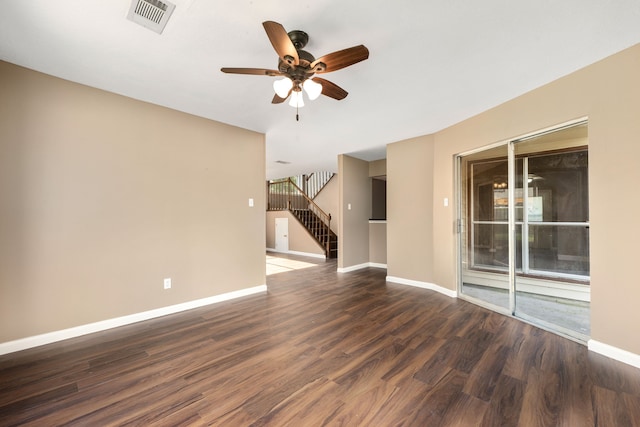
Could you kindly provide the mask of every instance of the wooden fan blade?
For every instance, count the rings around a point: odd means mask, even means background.
[[[284,102],[288,97],[291,93],[291,89],[288,94],[286,98],[281,98],[279,95],[275,94],[272,100],[272,104],[279,104]]]
[[[341,100],[345,98],[349,93],[335,84],[325,79],[317,77],[313,77],[313,81],[322,85],[322,94],[337,100]]]
[[[361,61],[368,59],[369,55],[368,49],[364,45],[360,45],[349,48],[328,54],[314,61],[310,67],[314,73],[324,73],[338,70],[354,64]]]
[[[299,59],[297,51],[293,43],[282,25],[273,21],[263,21],[263,26],[275,50],[280,58],[285,62],[291,66],[299,64]]]
[[[239,74],[258,75],[275,76],[279,76],[283,74],[280,71],[274,70],[254,68],[229,68],[225,67],[220,70],[225,73]]]

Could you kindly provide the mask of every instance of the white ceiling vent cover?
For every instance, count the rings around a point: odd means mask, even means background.
[[[133,0],[126,18],[160,34],[162,33],[170,16],[175,8],[175,5],[166,1],[162,2],[158,0]]]

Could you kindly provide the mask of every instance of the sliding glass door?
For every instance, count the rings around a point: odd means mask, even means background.
[[[589,285],[588,144],[586,122],[512,141],[484,150],[458,156],[459,256],[460,293],[463,297],[498,311],[517,316],[550,329],[581,339],[589,337]]]
[[[460,256],[461,293],[465,295],[481,301],[499,311],[510,311],[509,292],[509,262],[508,191],[508,174],[507,145],[497,147],[459,157],[459,182],[458,205],[460,209],[460,217],[458,221]]]
[[[516,187],[516,193],[527,197],[516,197],[515,225],[520,234],[522,265],[515,277],[515,315],[565,332],[589,336],[589,212],[588,189],[588,151],[586,145],[587,124],[512,142],[516,168],[520,172]]]

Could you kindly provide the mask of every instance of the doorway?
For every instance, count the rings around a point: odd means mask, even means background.
[[[588,137],[586,120],[457,156],[458,202],[459,295],[464,298],[505,314],[516,316],[542,327],[579,340],[587,340],[590,334],[589,217],[588,190]]]

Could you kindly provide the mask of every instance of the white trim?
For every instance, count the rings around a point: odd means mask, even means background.
[[[387,276],[386,281],[405,285],[412,286],[435,291],[450,297],[453,298],[457,298],[458,294],[457,291],[442,287],[438,285],[426,282],[419,281],[407,279],[391,276]]]
[[[286,254],[296,255],[317,258],[325,259],[327,257],[323,254],[310,253],[304,252],[294,251],[288,250],[290,251],[279,251],[273,248],[266,248],[266,251],[271,252]]]
[[[518,291],[562,298],[586,302],[590,302],[590,288],[589,284],[572,283],[538,277],[517,276],[516,280]],[[464,270],[462,273],[462,282],[470,284],[506,290],[509,290],[509,276],[505,274],[474,270]]]
[[[267,284],[243,289],[209,297],[165,307],[106,320],[57,331],[29,337],[7,342],[0,343],[0,355],[11,353],[39,346],[80,336],[159,317],[229,300],[267,291]]]
[[[346,273],[370,267],[368,262],[364,263],[347,267],[340,268],[340,267],[337,268],[337,272],[340,273]]]
[[[327,257],[323,254],[310,253],[295,251],[291,251],[291,249],[288,253],[293,255],[297,255],[310,257],[317,258],[325,259]]]
[[[591,339],[587,343],[589,350],[602,355],[638,368],[640,368],[640,355],[616,347]]]
[[[377,263],[369,262],[369,267],[376,268],[388,269],[387,268],[387,264]]]
[[[352,266],[341,268],[337,268],[337,272],[340,273],[347,273],[366,268],[380,268],[385,269],[387,268],[387,264],[368,262]]]

